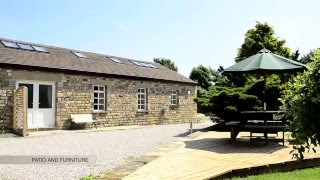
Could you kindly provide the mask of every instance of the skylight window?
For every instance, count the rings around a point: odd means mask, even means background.
[[[29,50],[33,51],[34,49],[30,46],[32,45],[20,43],[17,43],[20,48],[25,50]]]
[[[77,57],[82,58],[88,59],[88,57],[83,54],[79,52],[75,52],[73,51],[71,52],[77,56]]]
[[[13,42],[9,41],[5,41],[1,40],[1,41],[5,47],[13,48],[17,48],[18,49],[19,48],[17,44]]]
[[[142,67],[155,68],[157,69],[157,67],[150,63],[141,62],[135,61],[133,61],[131,62],[138,66]]]
[[[143,67],[154,67],[150,64],[146,63],[139,63],[142,64]]]
[[[32,45],[32,46],[36,51],[41,52],[46,52],[47,53],[48,52],[46,48],[39,46]]]
[[[152,64],[147,64],[148,67],[153,68],[158,68]]]
[[[144,66],[140,63],[135,61],[131,61],[136,65],[139,66]]]
[[[117,63],[122,63],[122,61],[115,57],[110,57],[108,58]]]

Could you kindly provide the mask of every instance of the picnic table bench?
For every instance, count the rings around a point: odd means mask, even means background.
[[[285,111],[242,111],[241,113],[242,117],[239,121],[235,121],[227,122],[225,125],[230,126],[231,130],[230,132],[231,136],[230,138],[233,142],[241,131],[249,131],[250,133],[250,141],[252,141],[254,136],[255,137],[261,139],[259,138],[264,138],[266,144],[267,146],[270,139],[269,140],[268,134],[276,134],[278,137],[278,132],[282,132],[282,136],[281,140],[284,146],[284,132],[286,128],[286,124],[285,119],[275,119],[274,115],[284,115]],[[262,132],[263,136],[258,136],[253,134],[261,134]],[[274,140],[278,141],[280,140],[276,139]]]

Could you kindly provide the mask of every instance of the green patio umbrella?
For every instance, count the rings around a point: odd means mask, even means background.
[[[307,68],[304,64],[297,62],[281,56],[274,54],[270,51],[265,48],[259,51],[258,52],[258,53],[239,62],[225,69],[223,73],[225,74],[228,73],[237,73],[241,74],[245,73],[250,74],[254,74],[263,75],[264,77],[265,86],[264,97],[264,110],[266,110],[266,97],[265,93],[266,89],[266,75],[271,74],[293,73],[294,72],[302,71]]]

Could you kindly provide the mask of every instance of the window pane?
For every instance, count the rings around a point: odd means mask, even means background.
[[[39,85],[39,108],[52,108],[52,85]]]
[[[17,43],[20,48],[22,49],[29,50],[33,51],[34,49],[30,46],[32,45],[27,44]]]
[[[105,110],[105,86],[101,86],[98,85],[94,86],[94,110]]]
[[[146,108],[146,89],[144,88],[139,88],[138,91],[138,97],[137,95],[138,99],[138,110],[145,110]]]
[[[71,52],[77,56],[77,57],[82,58],[87,58],[85,59],[89,58],[83,54],[79,52],[75,52],[73,51]]]
[[[177,91],[176,90],[172,90],[171,93],[171,105],[177,105]]]
[[[117,58],[113,57],[109,57],[111,60],[117,63],[123,63]]]
[[[19,87],[24,86],[28,88],[28,108],[33,108],[33,84],[25,84],[21,83],[20,82]]]
[[[19,48],[16,43],[8,41],[1,41],[4,45],[5,47],[18,48]]]
[[[44,48],[44,47],[32,45],[32,46],[36,51],[41,52],[48,52],[47,49]]]

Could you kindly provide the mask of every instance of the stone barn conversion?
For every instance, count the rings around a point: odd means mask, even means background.
[[[28,129],[34,129],[43,128],[66,129],[70,128],[72,114],[91,114],[98,127],[109,126],[134,125],[143,125],[177,123],[183,123],[188,122],[194,118],[197,112],[197,108],[194,99],[196,95],[196,82],[189,79],[159,64],[125,58],[44,45],[0,38],[0,131],[4,132],[12,130],[14,118],[23,115],[23,111],[14,112],[19,106],[20,99],[14,100],[22,92],[17,92],[18,87],[27,87],[25,104],[27,124]]]

